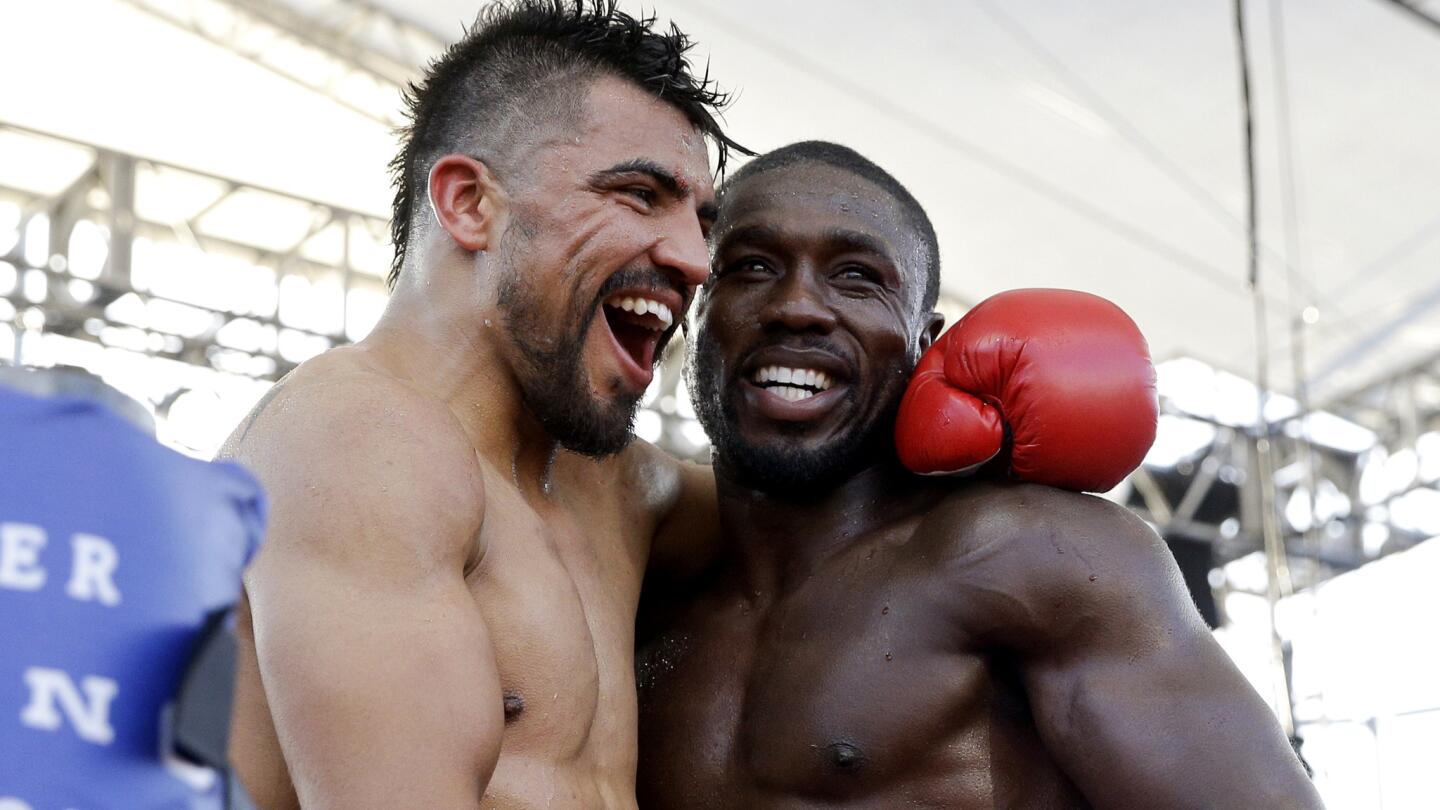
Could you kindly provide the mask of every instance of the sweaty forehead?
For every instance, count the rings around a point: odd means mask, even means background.
[[[893,259],[919,271],[924,261],[922,239],[914,230],[904,209],[894,196],[876,184],[850,171],[826,164],[808,161],[772,169],[744,178],[728,188],[721,203],[717,225],[712,234],[720,245],[729,233],[742,226],[763,225],[785,238],[799,242],[817,240],[838,229],[856,231],[873,237],[888,246]]]
[[[603,76],[592,83],[583,102],[582,112],[569,132],[555,133],[549,144],[554,150],[551,156],[583,176],[593,171],[626,162],[641,160],[652,162],[673,173],[682,186],[703,201],[713,199],[714,191],[705,137],[679,110],[627,82]]]

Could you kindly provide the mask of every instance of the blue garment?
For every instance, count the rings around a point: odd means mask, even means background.
[[[164,717],[206,616],[238,601],[243,569],[259,547],[267,508],[260,484],[238,464],[201,462],[170,450],[101,405],[84,400],[38,398],[0,387],[0,810],[95,810],[102,808],[220,808],[222,785],[208,771],[183,779],[180,768],[162,763]]]

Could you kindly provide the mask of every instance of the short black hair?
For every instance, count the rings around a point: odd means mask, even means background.
[[[931,311],[938,301],[940,272],[938,240],[931,222],[923,208],[908,190],[889,173],[851,148],[831,142],[813,140],[794,143],[764,154],[748,162],[726,179],[717,193],[717,200],[723,217],[725,197],[747,179],[774,170],[802,163],[818,163],[839,168],[871,182],[892,196],[899,204],[910,226],[920,237],[926,274],[926,284],[922,301],[922,310]]]
[[[483,9],[463,37],[430,64],[423,78],[405,91],[408,124],[398,130],[402,148],[389,165],[396,192],[390,224],[395,251],[388,282],[392,288],[399,277],[416,215],[434,160],[460,150],[490,162],[503,161],[517,126],[534,127],[534,121],[575,115],[592,81],[605,75],[625,80],[676,108],[717,147],[717,172],[723,172],[730,149],[753,155],[725,134],[716,118],[730,100],[709,78],[708,67],[699,77],[693,73],[687,55],[694,42],[672,22],[668,30],[657,28],[655,15],[635,17],[617,9],[617,0],[500,0]]]

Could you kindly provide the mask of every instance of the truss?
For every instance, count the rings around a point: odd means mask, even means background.
[[[419,67],[442,51],[446,42],[430,31],[374,5],[356,0],[335,0],[307,3],[309,13],[300,12],[296,4],[267,0],[123,0],[129,4],[222,47],[307,88],[327,96],[344,106],[392,127],[401,124],[400,90],[418,75]]]
[[[0,123],[0,134],[37,143],[61,144],[90,157],[88,165],[57,194],[0,185],[0,200],[19,207],[18,239],[0,259],[10,267],[14,284],[1,296],[13,307],[20,336],[35,329],[268,381],[276,380],[309,356],[364,333],[370,322],[350,308],[359,293],[383,300],[389,232],[383,219],[161,163],[71,142]],[[214,267],[237,276],[260,303],[228,304],[207,288],[205,277]],[[103,234],[103,262],[96,273],[83,271],[72,254],[78,229]],[[299,297],[318,285],[329,291],[326,329],[307,323],[302,311],[315,303],[314,296]],[[159,254],[190,264],[186,272],[157,267]],[[32,245],[36,221],[44,223],[43,246]],[[275,222],[292,236],[279,236],[265,226]],[[176,204],[172,196],[183,190],[184,203]]]

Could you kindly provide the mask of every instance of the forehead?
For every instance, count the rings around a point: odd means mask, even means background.
[[[722,202],[714,235],[718,243],[740,226],[764,225],[788,241],[799,243],[822,242],[826,234],[841,230],[855,231],[869,236],[887,246],[893,259],[918,269],[923,262],[922,239],[911,225],[904,209],[896,198],[878,185],[847,170],[825,164],[806,161],[766,171],[744,179],[737,185],[728,189]]]
[[[583,103],[582,114],[567,132],[556,133],[548,145],[553,148],[551,158],[559,158],[561,167],[575,168],[581,175],[639,158],[652,161],[669,170],[702,200],[713,196],[713,177],[710,171],[706,139],[681,111],[628,82],[611,77],[602,77],[591,83]]]

